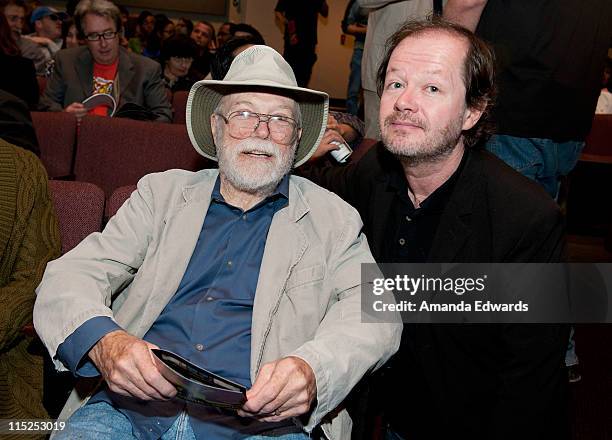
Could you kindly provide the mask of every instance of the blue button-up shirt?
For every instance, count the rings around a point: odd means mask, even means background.
[[[220,181],[218,177],[211,196],[211,202],[192,256],[177,291],[143,339],[180,355],[200,366],[244,385],[250,388],[250,354],[252,313],[256,288],[267,235],[274,214],[287,205],[289,181],[287,175],[279,185],[275,193],[246,212],[225,202],[220,192]],[[269,430],[282,425],[261,423],[250,419],[239,419],[234,412],[187,403],[177,399],[168,402],[152,401],[144,402],[118,395],[105,388],[91,398],[90,402],[109,401],[132,421],[135,436],[142,439],[156,439],[165,433],[184,409],[189,413],[191,424],[198,438],[235,438]],[[76,374],[87,376],[99,374],[91,362],[85,357],[90,348],[105,334],[120,328],[108,317],[96,317],[86,322],[63,342],[58,349],[58,358]]]

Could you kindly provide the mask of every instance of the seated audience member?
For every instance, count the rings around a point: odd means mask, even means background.
[[[39,156],[40,152],[38,141],[31,117],[30,111],[27,105],[23,100],[12,94],[0,89],[0,136],[7,142],[28,150]]]
[[[69,253],[49,265],[39,288],[34,314],[35,327],[58,367],[84,377],[101,376],[105,382],[88,401],[86,393],[74,391],[59,419],[67,419],[67,427],[54,438],[61,440],[87,437],[90,432],[107,432],[107,438],[263,439],[306,440],[319,424],[330,440],[350,439],[351,418],[341,403],[363,375],[383,364],[399,346],[401,323],[362,323],[361,298],[361,265],[374,261],[361,231],[362,223],[355,210],[328,191],[289,173],[311,156],[325,128],[328,100],[326,93],[298,88],[293,72],[280,54],[266,46],[253,46],[236,58],[224,81],[202,81],[191,88],[187,126],[195,149],[202,155],[219,162],[219,169],[194,172],[175,170],[144,176],[137,189],[100,234],[92,234]],[[176,398],[177,390],[157,369],[151,348],[164,348],[248,388],[245,401],[238,411],[195,404]]]
[[[211,59],[210,70],[211,78],[217,80],[222,80],[227,73],[235,57],[241,52],[258,43],[251,37],[246,37],[242,38],[232,38],[224,45],[218,49]]]
[[[2,69],[0,69],[0,89],[4,90],[26,101],[28,105],[31,109],[35,109],[39,99],[39,89],[34,66],[32,60],[23,58],[4,14],[0,14],[0,65],[2,65]]]
[[[75,24],[73,18],[68,18],[62,22],[62,38],[63,42],[62,47],[64,49],[77,47],[85,43],[78,37],[78,32]]]
[[[602,83],[603,87],[601,91],[599,96],[595,113],[598,114],[612,114],[612,59],[608,57],[606,64],[603,75]]]
[[[197,48],[194,42],[189,37],[182,35],[177,35],[164,42],[161,52],[161,61],[163,69],[163,78],[165,86],[173,92],[180,91],[188,91],[195,81],[189,77],[189,71],[192,63],[197,52]]]
[[[42,400],[43,376],[43,357],[36,354],[31,333],[32,313],[35,297],[35,290],[43,275],[47,262],[59,256],[61,245],[51,198],[47,186],[47,175],[39,159],[32,153],[0,139],[0,206],[0,300],[2,304],[0,315],[0,419],[48,419]],[[46,434],[29,433],[28,439],[46,439]],[[12,437],[8,438],[22,438],[19,434]]]
[[[217,48],[219,48],[225,44],[232,36],[231,30],[231,26],[234,24],[230,22],[225,22],[220,26],[218,31],[217,34]]]
[[[492,48],[465,28],[434,18],[430,21],[406,22],[390,38],[378,72],[377,85],[381,100],[379,119],[383,138],[358,161],[343,167],[312,167],[304,172],[305,176],[336,193],[359,210],[376,261],[399,263],[548,263],[564,261],[564,220],[558,207],[540,186],[523,176],[490,153],[479,147],[492,129],[487,122],[494,94],[494,58]],[[533,440],[568,439],[567,400],[567,374],[563,363],[569,332],[567,325],[493,324],[406,324],[399,353],[389,362],[377,387],[386,418],[386,439],[462,439],[479,440],[526,439]]]
[[[118,36],[120,32],[121,21],[118,8],[112,3],[106,0],[82,0],[77,7],[75,21],[80,34],[85,38],[86,46],[62,51],[57,54],[54,68],[41,101],[42,108],[51,111],[66,111],[72,113],[80,120],[89,112],[81,102],[92,94],[107,93],[115,97],[119,109],[126,104],[135,105],[150,113],[151,117],[159,121],[169,122],[171,118],[171,107],[161,77],[161,68],[157,62],[130,52],[120,47]],[[98,107],[89,111],[90,114],[107,115],[107,107]]]
[[[209,23],[205,21],[201,21],[196,24],[193,29],[190,36],[198,46],[198,53],[192,65],[190,73],[196,80],[200,80],[206,77],[210,73],[211,52],[215,47],[215,31],[213,26]]]
[[[258,30],[252,26],[244,23],[232,25],[231,30],[232,34],[232,38],[252,38],[256,44],[265,44],[264,38]]]
[[[146,47],[149,36],[153,33],[156,21],[154,15],[150,12],[145,10],[140,13],[137,20],[136,35],[129,39],[129,49],[136,54],[142,54]]]
[[[33,10],[30,20],[30,22],[35,32],[26,37],[40,45],[47,60],[52,60],[54,56],[62,47],[62,20],[67,19],[67,14],[46,6],[41,6]]]
[[[165,40],[174,36],[175,30],[174,23],[165,16],[162,16],[157,19],[153,32],[148,36],[147,45],[142,54],[147,57],[157,60],[159,60],[161,53],[161,48]]]
[[[43,50],[39,45],[30,39],[22,36],[25,24],[26,6],[23,0],[9,0],[4,5],[3,12],[11,28],[12,34],[20,50],[22,56],[33,61],[38,76],[45,76],[48,72],[47,59]]]
[[[178,34],[182,34],[190,37],[193,30],[193,22],[190,20],[186,18],[182,17],[180,17],[177,21],[175,25],[175,32]]]

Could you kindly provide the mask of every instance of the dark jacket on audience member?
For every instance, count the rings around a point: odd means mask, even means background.
[[[0,89],[12,94],[25,101],[28,105],[30,109],[35,109],[39,100],[39,88],[36,76],[36,72],[32,60],[19,56],[11,56],[0,53],[0,65],[3,67],[0,70]]]
[[[379,388],[384,387],[383,400],[394,429],[407,438],[435,440],[450,438],[478,440],[566,438],[567,419],[565,414],[567,379],[563,363],[568,334],[568,327],[559,325],[421,325],[405,325],[401,347]],[[427,262],[558,262],[564,258],[564,223],[558,207],[540,187],[485,151],[469,150],[439,221]],[[349,166],[305,169],[301,174],[341,196],[359,211],[372,252],[378,262],[402,262],[393,256],[393,243],[399,219],[392,217],[394,203],[398,203],[397,193],[388,186],[389,178],[393,173],[404,173],[399,163],[379,142],[358,162]]]
[[[36,134],[27,104],[22,100],[12,94],[0,89],[0,138],[10,143],[21,147],[34,153],[40,157],[40,150]]]
[[[132,103],[143,107],[156,115],[158,121],[171,122],[172,112],[165,88],[161,79],[161,68],[159,63],[142,56],[133,54],[120,47],[118,71],[119,90],[114,92],[119,110],[123,104]],[[93,73],[94,61],[87,47],[83,46],[76,48],[61,50],[56,54],[55,65],[51,76],[48,81],[46,89],[41,100],[41,106],[42,110],[59,111],[75,102],[81,102],[93,93]]]
[[[41,163],[32,153],[12,145],[0,139],[0,235],[0,302],[2,306],[0,314],[0,419],[44,419],[49,418],[42,404],[43,358],[32,353],[32,337],[26,336],[22,329],[26,325],[31,323],[36,288],[40,281],[48,261],[60,255],[60,240],[51,199],[47,186],[47,176]],[[25,438],[31,439],[46,438],[44,434],[33,433],[26,437],[19,435],[7,437],[16,439]]]

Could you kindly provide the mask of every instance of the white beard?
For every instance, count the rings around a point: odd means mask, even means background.
[[[272,192],[287,173],[290,171],[294,161],[297,143],[291,146],[279,146],[272,141],[258,138],[252,137],[240,141],[231,147],[224,146],[217,149],[219,171],[224,177],[235,189],[249,193]],[[271,159],[261,160],[242,154],[246,152],[255,152],[270,155]]]

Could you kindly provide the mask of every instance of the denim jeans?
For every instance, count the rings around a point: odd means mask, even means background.
[[[359,96],[361,88],[361,67],[363,52],[363,48],[359,47],[354,47],[353,53],[350,65],[350,72],[348,84],[346,105],[347,113],[354,115],[357,115],[359,110]]]
[[[132,426],[129,419],[107,402],[98,402],[81,407],[69,418],[63,431],[59,431],[53,440],[74,440],[78,439],[99,440],[138,440],[132,433]],[[183,412],[177,419],[167,432],[162,435],[161,440],[197,440],[191,427],[187,413]],[[300,440],[309,439],[309,435],[304,432],[275,435],[255,435],[241,438],[245,440]]]
[[[486,148],[520,173],[540,184],[553,198],[557,196],[560,178],[567,175],[575,166],[584,145],[583,141],[556,142],[550,139],[534,138],[522,138],[505,135],[494,135],[487,144]]]

